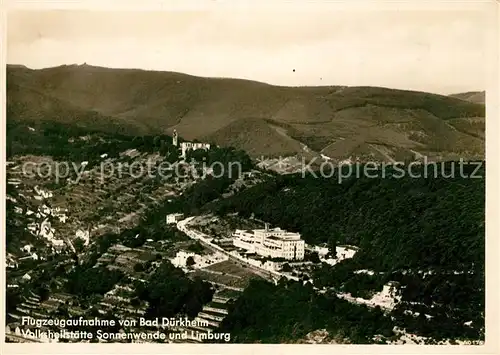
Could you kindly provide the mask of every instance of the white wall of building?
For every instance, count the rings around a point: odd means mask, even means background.
[[[233,244],[237,247],[242,248],[250,252],[254,252],[259,255],[267,257],[278,258],[283,258],[289,260],[302,260],[304,257],[305,242],[300,238],[300,234],[287,232],[279,228],[271,229],[265,228],[267,229],[253,230],[236,230],[233,235]]]

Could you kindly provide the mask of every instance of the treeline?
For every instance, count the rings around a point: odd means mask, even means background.
[[[165,135],[133,136],[106,132],[55,122],[40,122],[33,126],[37,128],[29,127],[24,123],[13,121],[7,121],[7,157],[23,154],[30,154],[50,156],[55,160],[80,162],[87,161],[92,165],[101,160],[100,156],[105,153],[111,158],[116,158],[120,153],[129,149],[137,149],[142,152],[157,152],[166,157],[169,161],[174,162],[178,159],[179,151],[177,147],[173,146],[171,136]]]

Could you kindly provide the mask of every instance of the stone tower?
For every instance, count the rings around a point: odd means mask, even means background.
[[[172,141],[174,146],[177,146],[178,144],[178,138],[177,131],[174,129],[172,137]]]

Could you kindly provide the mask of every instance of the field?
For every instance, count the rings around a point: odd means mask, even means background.
[[[241,266],[232,261],[228,260],[223,262],[208,266],[208,267],[194,271],[191,275],[194,276],[198,276],[207,281],[236,288],[246,288],[251,279],[260,278],[249,269]]]

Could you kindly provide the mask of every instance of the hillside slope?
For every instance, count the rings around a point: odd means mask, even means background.
[[[480,104],[485,104],[485,91],[470,91],[472,92],[468,92],[453,94],[449,96],[451,97],[458,98],[467,101]]]
[[[69,102],[50,95],[31,87],[24,87],[10,81],[7,86],[8,91],[7,100],[7,115],[9,122],[18,122],[27,121],[33,126],[37,126],[44,122],[70,123],[76,127],[85,128],[92,130],[97,129],[107,132],[129,132],[133,129],[139,128],[139,132],[144,131],[137,123],[111,116],[106,115],[91,109],[79,107]]]
[[[17,66],[7,66],[8,120],[36,121],[57,119],[74,125],[89,120],[95,129],[108,129],[115,125],[131,134],[168,134],[175,128],[185,139],[210,139],[220,145],[246,149],[254,156],[270,156],[303,154],[305,144],[317,155],[321,153],[336,160],[355,158],[386,161],[408,159],[424,155],[434,159],[450,159],[460,157],[480,158],[484,156],[484,106],[456,98],[426,93],[371,87],[350,87],[336,86],[314,87],[280,87],[252,81],[235,79],[205,78],[170,72],[160,72],[131,69],[112,69],[83,65],[71,65],[39,70],[32,70]],[[258,132],[265,134],[257,139]]]

